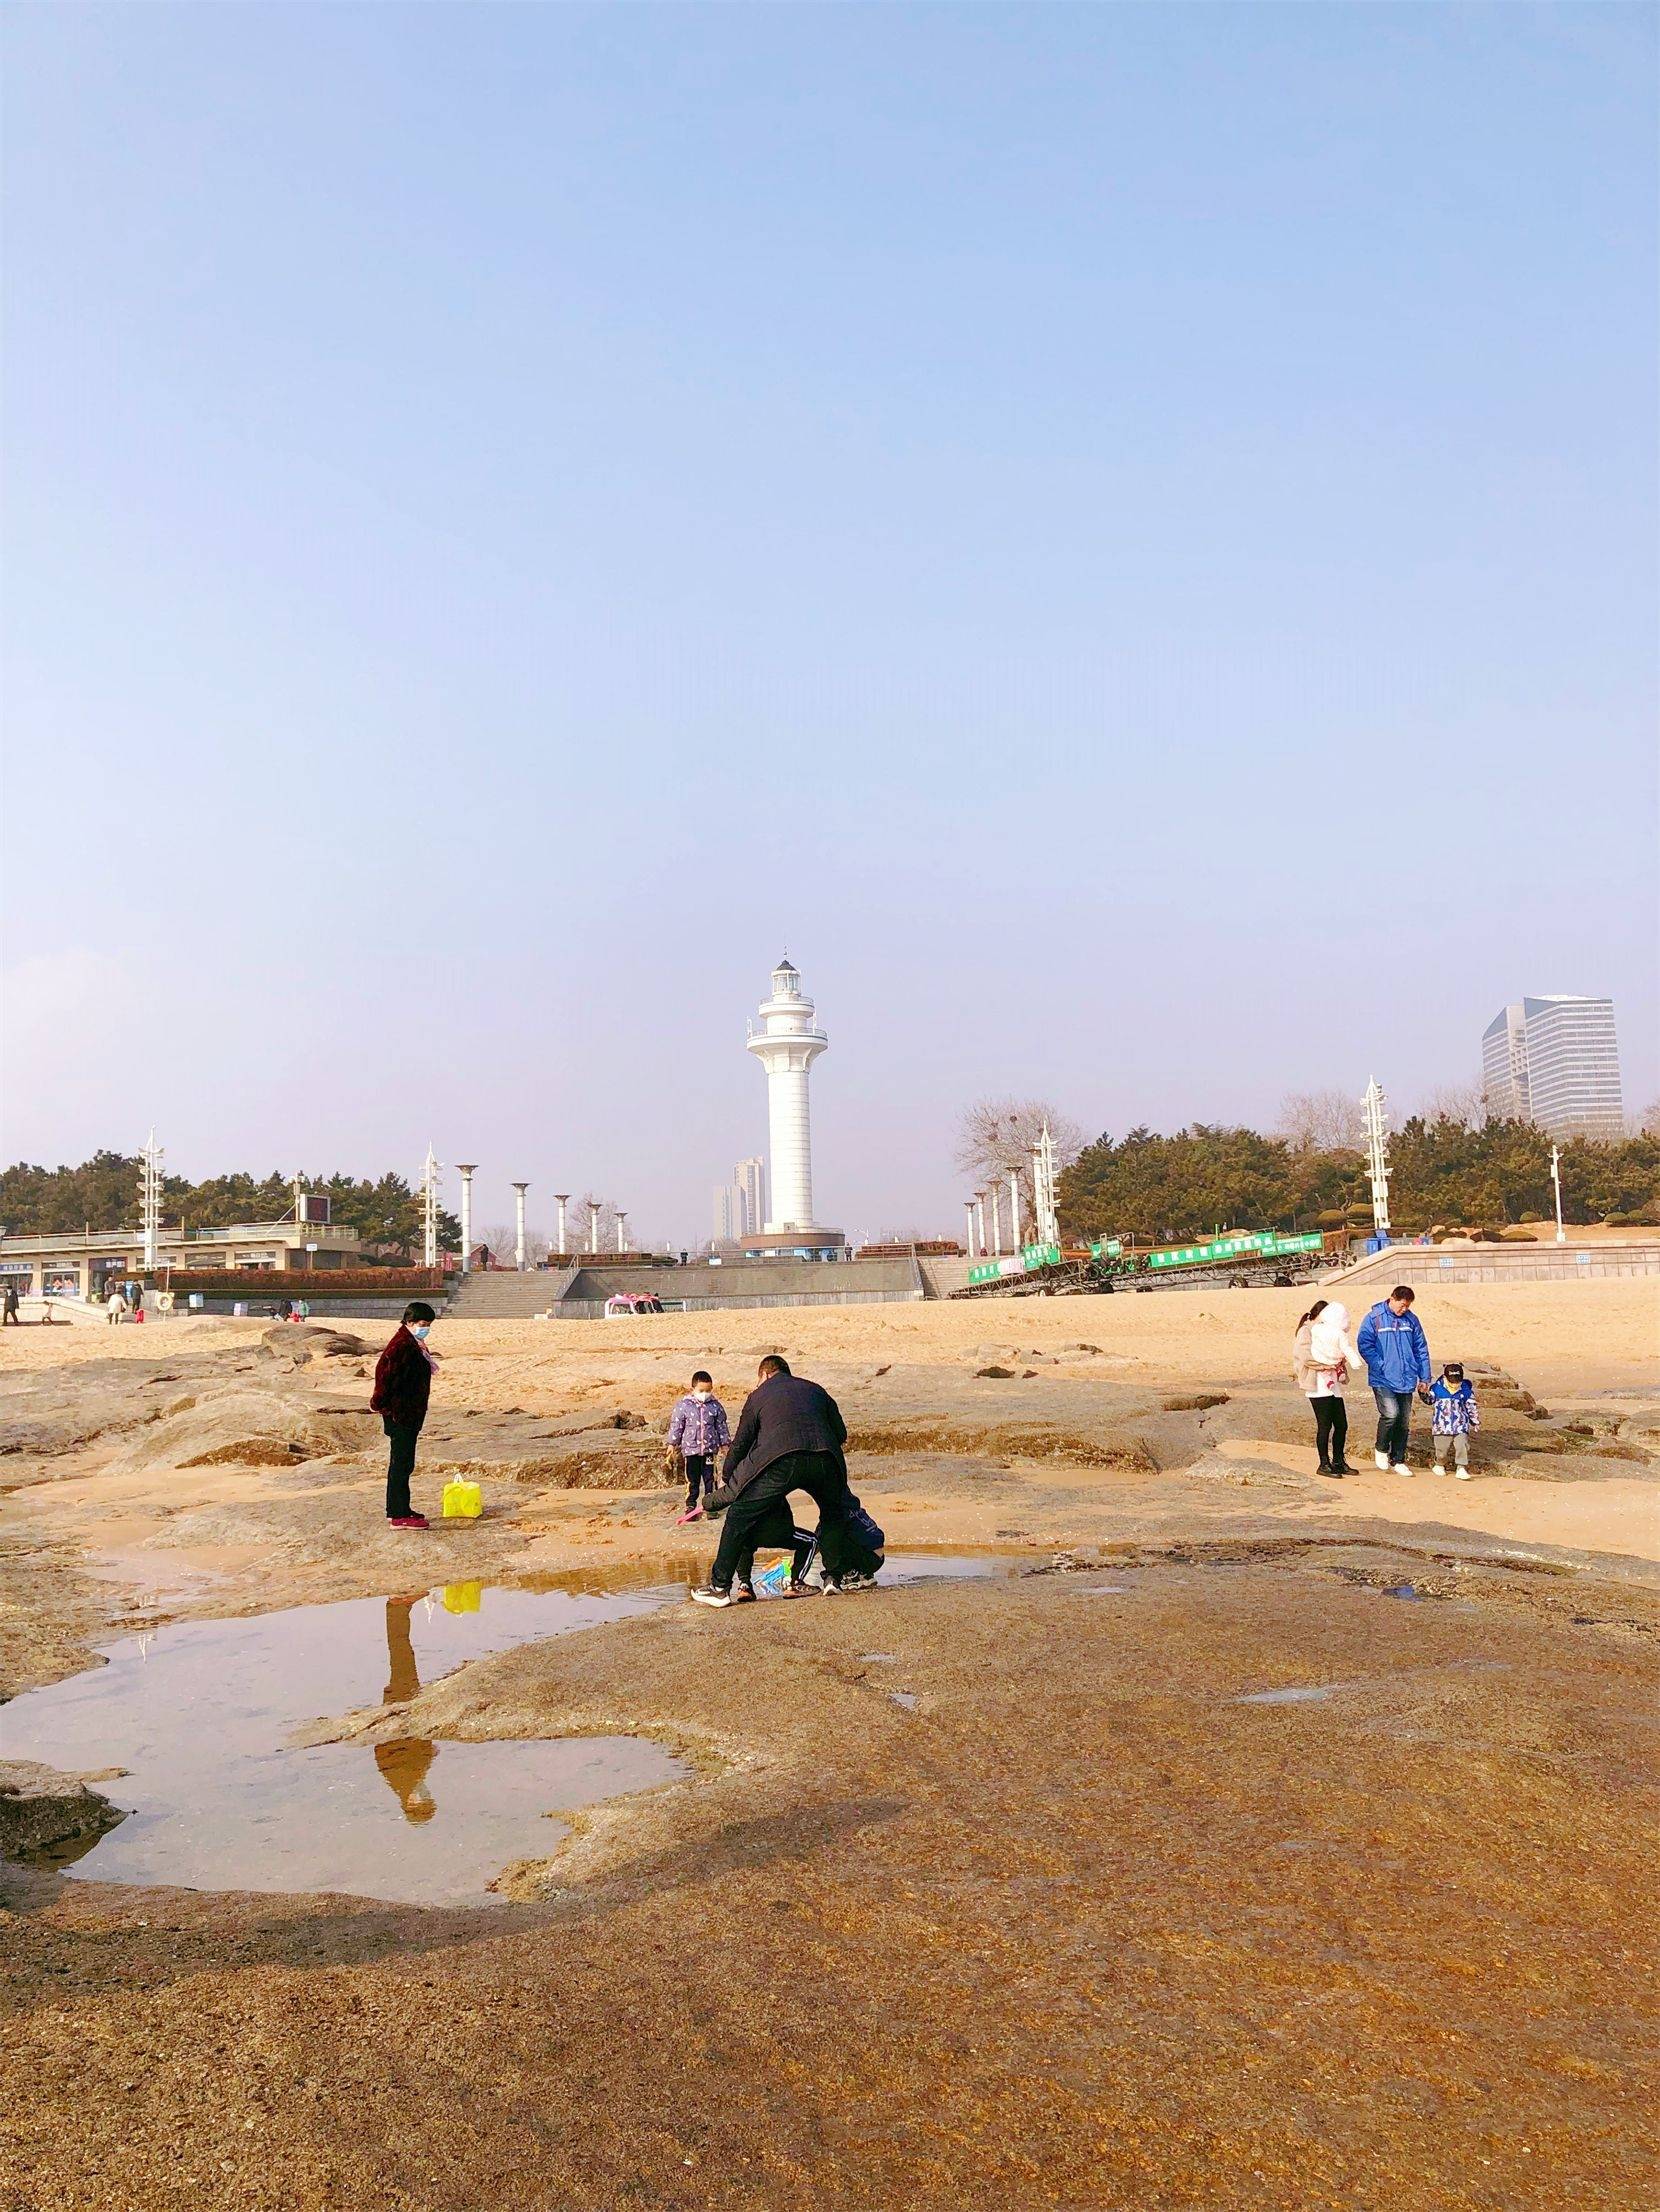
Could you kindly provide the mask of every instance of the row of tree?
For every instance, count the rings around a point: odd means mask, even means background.
[[[79,1166],[50,1168],[21,1163],[0,1170],[0,1226],[13,1235],[39,1235],[133,1228],[139,1219],[139,1158],[104,1150]],[[387,1258],[408,1259],[419,1252],[423,1236],[420,1194],[403,1177],[389,1173],[373,1181],[338,1174],[302,1176],[304,1189],[327,1196],[333,1223],[356,1228],[366,1248]],[[240,1172],[195,1182],[174,1175],[164,1178],[163,1219],[170,1228],[212,1228],[279,1221],[293,1209],[295,1178],[274,1171],[262,1179]],[[451,1250],[459,1249],[460,1225],[451,1213],[439,1213],[440,1244]]]
[[[1069,1236],[1120,1234],[1158,1241],[1194,1237],[1221,1227],[1303,1229],[1370,1223],[1370,1201],[1363,1154],[1351,1145],[1325,1146],[1243,1128],[1196,1124],[1171,1136],[1136,1127],[1120,1140],[1104,1135],[1079,1151],[1062,1174],[1059,1197],[1062,1230]],[[1438,1224],[1477,1228],[1553,1218],[1550,1139],[1533,1124],[1503,1119],[1472,1120],[1446,1113],[1409,1119],[1390,1139],[1390,1211],[1394,1230],[1413,1234]],[[1660,1225],[1660,1134],[1641,1134],[1614,1143],[1571,1142],[1561,1147],[1562,1210],[1567,1223],[1584,1224],[1618,1218]]]

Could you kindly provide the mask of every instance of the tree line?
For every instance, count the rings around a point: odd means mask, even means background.
[[[1080,1151],[1060,1179],[1059,1208],[1063,1232],[1071,1238],[1117,1233],[1153,1242],[1193,1238],[1222,1227],[1288,1230],[1370,1226],[1370,1199],[1363,1152],[1351,1146],[1305,1143],[1240,1127],[1196,1123],[1170,1136],[1139,1126],[1119,1140],[1106,1133]],[[1554,1219],[1550,1138],[1531,1123],[1503,1119],[1471,1120],[1447,1113],[1410,1118],[1389,1140],[1390,1206],[1393,1230],[1414,1235],[1439,1225],[1470,1230]],[[1660,1226],[1660,1135],[1645,1133],[1614,1142],[1571,1141],[1561,1147],[1563,1217],[1574,1225],[1614,1220]]]
[[[131,1229],[139,1220],[139,1158],[102,1149],[80,1166],[43,1167],[22,1162],[0,1170],[0,1228],[17,1236]],[[327,1176],[299,1175],[304,1190],[328,1197],[333,1223],[357,1229],[367,1251],[406,1261],[422,1249],[422,1213],[419,1192],[403,1177],[388,1173],[373,1181],[336,1173]],[[278,1221],[292,1211],[294,1178],[274,1171],[260,1179],[242,1171],[195,1182],[172,1175],[163,1180],[163,1221],[169,1229],[217,1228]],[[439,1212],[440,1246],[459,1250],[460,1224],[450,1212]]]

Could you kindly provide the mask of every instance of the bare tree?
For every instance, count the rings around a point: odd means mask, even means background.
[[[1421,1111],[1427,1120],[1441,1120],[1472,1129],[1482,1127],[1490,1116],[1485,1090],[1479,1082],[1461,1085],[1442,1085],[1430,1092]]]
[[[1643,1136],[1660,1138],[1660,1098],[1655,1098],[1638,1118],[1636,1133]]]
[[[1298,1152],[1325,1152],[1363,1149],[1365,1142],[1364,1114],[1359,1098],[1331,1088],[1311,1092],[1289,1094],[1282,1100],[1276,1131]]]
[[[1071,1164],[1085,1146],[1084,1130],[1073,1119],[1045,1100],[1006,1097],[981,1099],[962,1111],[953,1161],[976,1191],[997,1185],[1005,1201],[1010,1174],[1016,1176],[1020,1188],[1023,1230],[1029,1232],[1035,1220],[1032,1150],[1046,1124],[1053,1144],[1057,1170]]]
[[[569,1209],[567,1236],[570,1253],[576,1256],[596,1248],[598,1253],[615,1255],[617,1248],[617,1210],[612,1202],[589,1195],[573,1201]],[[639,1249],[639,1241],[625,1224],[625,1239],[629,1249]],[[598,1224],[597,1248],[591,1240],[596,1216]]]
[[[496,1266],[514,1266],[516,1259],[516,1228],[510,1224],[495,1223],[478,1232],[478,1241],[487,1247]],[[551,1249],[550,1240],[544,1233],[526,1226],[526,1264],[535,1265],[548,1256]]]

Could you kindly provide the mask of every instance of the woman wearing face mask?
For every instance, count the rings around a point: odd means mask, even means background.
[[[1315,1417],[1318,1461],[1317,1473],[1336,1478],[1355,1472],[1346,1462],[1347,1414],[1344,1391],[1350,1373],[1361,1364],[1358,1352],[1348,1338],[1348,1310],[1341,1304],[1317,1299],[1298,1325],[1294,1358],[1298,1388],[1308,1397]]]
[[[438,1361],[425,1342],[436,1314],[430,1305],[417,1301],[407,1305],[400,1325],[377,1362],[371,1408],[381,1414],[390,1446],[385,1507],[389,1527],[426,1530],[429,1521],[411,1508],[410,1489],[419,1434],[428,1409],[432,1374]]]

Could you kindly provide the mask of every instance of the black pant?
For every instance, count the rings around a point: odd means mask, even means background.
[[[834,1538],[844,1519],[848,1480],[839,1458],[829,1453],[793,1453],[774,1462],[746,1486],[725,1514],[720,1542],[710,1575],[712,1587],[729,1590],[741,1564],[748,1566],[774,1510],[794,1490],[803,1490],[817,1502],[820,1514],[820,1540],[827,1574],[842,1572]]]
[[[811,1562],[817,1539],[797,1529],[788,1502],[780,1498],[768,1508],[763,1518],[750,1529],[734,1567],[734,1581],[747,1585],[752,1581],[755,1553],[760,1548],[787,1550],[791,1553],[792,1580],[799,1583]]]
[[[687,1454],[684,1461],[688,1490],[685,1509],[690,1512],[699,1505],[702,1494],[714,1486],[714,1455],[695,1455]]]
[[[1345,1400],[1337,1394],[1311,1398],[1316,1424],[1319,1464],[1322,1469],[1342,1467],[1345,1463],[1345,1451],[1347,1432],[1347,1412]]]
[[[384,1417],[383,1426],[390,1443],[386,1493],[386,1513],[388,1518],[407,1518],[411,1513],[410,1482],[414,1470],[420,1423],[400,1423]]]

